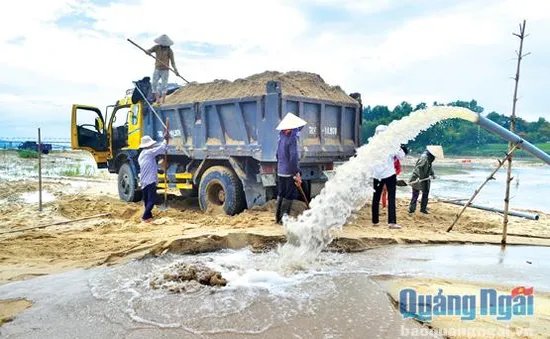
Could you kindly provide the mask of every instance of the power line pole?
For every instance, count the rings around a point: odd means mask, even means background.
[[[516,109],[518,89],[520,74],[520,67],[522,59],[531,53],[523,54],[523,40],[529,35],[525,35],[526,20],[523,20],[523,23],[519,25],[520,31],[519,33],[511,33],[520,39],[519,51],[516,51],[517,57],[517,65],[516,74],[514,78],[515,82],[512,111],[510,119],[510,131],[514,133],[516,126]],[[508,162],[507,171],[506,188],[504,201],[505,203],[504,208],[503,231],[501,243],[504,247],[506,244],[507,231],[508,223],[508,217],[510,193],[510,184],[513,179],[512,174],[512,157],[509,157],[507,161]],[[514,147],[514,143],[509,143],[509,152]]]

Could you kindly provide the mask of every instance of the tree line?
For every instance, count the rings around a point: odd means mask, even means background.
[[[416,139],[407,145],[414,151],[419,152],[429,144],[443,145],[446,153],[453,154],[476,154],[476,151],[486,145],[500,144],[505,145],[506,141],[500,137],[486,131],[475,124],[461,119],[449,119],[438,123],[427,130],[419,134]],[[428,108],[427,103],[420,103],[414,106],[405,101],[391,110],[386,106],[366,106],[363,111],[362,138],[364,144],[373,135],[376,127],[380,124],[388,125],[394,120],[398,120],[417,110]],[[517,116],[516,121],[516,133],[531,143],[550,143],[550,122],[541,116],[537,121],[529,122]],[[484,112],[484,108],[478,104],[477,100],[465,101],[458,100],[447,104],[434,102],[432,106],[447,106],[464,107],[481,114]],[[486,115],[487,118],[508,129],[510,128],[510,117],[493,111]]]

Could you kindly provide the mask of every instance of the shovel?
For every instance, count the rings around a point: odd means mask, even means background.
[[[302,186],[297,184],[296,185],[303,199],[306,204],[307,208],[310,209],[309,203],[304,191],[303,190]]]
[[[419,180],[419,179],[412,182],[407,182],[403,180],[398,180],[396,185],[402,187],[418,183],[426,181],[432,179],[429,177]]]
[[[160,211],[164,211],[168,210],[167,201],[168,188],[167,175],[167,167],[168,169],[167,161],[168,155],[167,148],[165,149],[164,160],[164,189],[164,204],[158,208]],[[169,121],[167,117],[166,118],[166,124],[165,122],[166,129],[166,133],[169,133]]]

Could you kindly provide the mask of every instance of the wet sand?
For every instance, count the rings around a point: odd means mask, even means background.
[[[25,299],[14,299],[0,300],[0,326],[4,324],[13,320],[16,315],[28,308],[32,306],[31,302]]]

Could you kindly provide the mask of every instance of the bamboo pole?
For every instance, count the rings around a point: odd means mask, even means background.
[[[38,129],[38,175],[39,181],[38,185],[39,201],[39,210],[41,213],[42,209],[42,178],[41,157],[42,153],[41,136],[41,131],[39,127]]]
[[[458,221],[466,209],[480,192],[483,187],[491,180],[495,180],[494,175],[504,164],[512,155],[514,151],[518,148],[519,144],[515,144],[512,149],[508,152],[503,160],[498,160],[499,164],[494,170],[474,193],[472,196],[457,215],[454,221],[451,226],[447,230],[447,232],[450,232]]]
[[[516,125],[516,109],[518,89],[520,74],[520,67],[522,58],[528,55],[529,53],[523,55],[523,43],[525,36],[526,38],[525,31],[526,21],[523,19],[523,23],[519,25],[520,33],[512,33],[520,39],[519,51],[516,52],[518,57],[517,62],[516,74],[514,78],[515,84],[513,99],[512,110],[510,121],[510,131],[514,134]],[[509,157],[507,161],[507,170],[506,187],[504,201],[504,205],[503,230],[501,243],[504,247],[506,245],[507,231],[509,216],[510,194],[510,186],[513,179],[512,174],[512,157]],[[509,146],[510,151],[514,145],[510,141]]]

